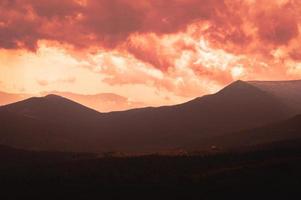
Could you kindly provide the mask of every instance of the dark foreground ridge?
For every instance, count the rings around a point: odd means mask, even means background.
[[[2,198],[19,199],[27,198],[38,199],[85,199],[89,198],[114,199],[211,199],[219,198],[224,199],[291,199],[300,192],[301,164],[301,141],[295,141],[267,144],[252,150],[231,152],[222,152],[210,155],[203,154],[180,156],[163,156],[153,155],[137,157],[108,157],[104,158],[82,157],[72,157],[60,154],[37,152],[29,154],[20,152],[17,154],[11,152],[17,151],[10,148],[1,148],[0,182]]]

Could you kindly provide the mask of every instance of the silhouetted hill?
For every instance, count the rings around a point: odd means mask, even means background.
[[[75,151],[79,152],[84,151],[90,151],[89,145],[89,141],[94,141],[93,132],[99,120],[100,113],[62,97],[54,95],[49,95],[45,97],[36,97],[5,106],[0,107],[0,124],[1,128],[0,143],[24,149],[56,151]]]
[[[3,144],[12,145],[23,148],[74,151],[92,151],[151,152],[177,148],[185,148],[202,144],[200,141],[206,141],[206,139],[246,129],[257,127],[277,121],[283,120],[293,116],[296,111],[282,99],[247,82],[238,81],[231,84],[216,94],[204,96],[180,105],[155,108],[144,108],[120,112],[104,113],[99,113],[67,99],[54,95],[38,98],[33,98],[0,108],[0,115],[4,119],[8,111],[11,115],[6,120],[0,120],[0,127],[3,132],[0,136],[0,140]],[[15,121],[13,114],[17,119]]]
[[[106,118],[108,124],[118,124],[118,126],[111,127],[106,131],[111,135],[117,135],[112,140],[112,144],[118,144],[115,148],[117,149],[124,145],[137,149],[145,148],[150,150],[168,148],[182,148],[196,143],[194,142],[206,138],[225,134],[231,132],[259,126],[283,119],[293,115],[288,110],[286,105],[273,96],[245,82],[237,81],[215,94],[202,97],[180,105],[166,107],[138,109],[125,112],[109,113]]]
[[[90,119],[100,114],[96,111],[75,102],[63,97],[55,95],[48,95],[44,97],[35,97],[15,103],[9,105],[3,106],[2,110],[6,110],[21,115],[41,120],[52,121],[62,121],[66,122],[71,121],[78,121],[83,120]]]

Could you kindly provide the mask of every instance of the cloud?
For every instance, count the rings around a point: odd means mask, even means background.
[[[27,0],[23,1],[19,0],[9,1],[5,0],[0,5],[1,13],[4,18],[3,23],[3,32],[8,33],[17,28],[20,30],[16,38],[10,38],[10,40],[17,39],[21,42],[30,36],[32,42],[31,46],[35,46],[34,43],[41,39],[52,39],[64,42],[69,42],[78,45],[73,38],[84,38],[86,45],[91,45],[91,42],[96,42],[101,45],[109,46],[113,46],[124,41],[129,36],[134,33],[152,33],[163,34],[174,33],[183,30],[190,24],[196,21],[201,21],[208,20],[217,25],[219,25],[224,22],[218,14],[223,11],[227,13],[228,8],[223,0],[161,0],[151,1],[141,0],[139,3],[128,0],[88,0],[81,4],[77,1],[71,0],[57,0],[51,1],[41,0]],[[84,35],[89,35],[85,38]],[[23,24],[21,27],[17,26]]]
[[[249,79],[296,78],[300,75],[299,70],[295,70],[301,61],[300,48],[301,37],[300,33],[301,3],[297,0],[244,0],[142,0],[136,1],[126,0],[3,0],[0,3],[0,48],[9,49],[26,49],[32,51],[38,50],[43,42],[49,44],[66,48],[69,54],[86,63],[84,67],[105,77],[101,80],[107,84],[114,86],[141,84],[161,90],[172,91],[175,95],[186,96],[195,96],[212,91],[236,79]],[[51,84],[50,80],[38,80],[38,85],[45,86]],[[58,80],[72,83],[73,80]]]
[[[56,0],[52,1],[40,0],[17,0],[11,1],[5,0],[0,3],[0,39],[0,47],[5,48],[27,48],[32,50],[36,48],[39,40],[51,40],[69,44],[79,48],[88,48],[92,46],[102,48],[116,48],[121,45],[128,46],[128,52],[159,67],[169,64],[154,53],[148,57],[142,53],[143,49],[132,40],[139,40],[147,46],[155,47],[158,41],[154,41],[155,37],[149,35],[154,34],[158,36],[186,32],[188,27],[194,26],[195,31],[190,36],[197,40],[202,36],[218,47],[236,53],[259,53],[264,50],[268,52],[277,46],[288,45],[290,41],[299,35],[299,23],[301,4],[296,0],[266,1],[250,0],[246,1],[234,0],[165,0],[148,1],[144,0],[139,1],[121,0]],[[251,43],[266,42],[266,48],[255,49]],[[208,27],[203,29],[205,23]]]
[[[49,81],[45,80],[37,80],[37,83],[41,86],[48,86],[49,85]]]
[[[37,82],[40,86],[47,86],[51,84],[55,84],[60,83],[58,84],[62,83],[60,84],[65,83],[72,84],[76,82],[76,78],[74,77],[69,77],[65,78],[62,78],[54,80],[48,80],[42,79],[38,79]]]
[[[291,9],[287,8],[281,8],[269,13],[264,12],[259,14],[257,17],[258,17],[257,21],[258,25],[258,32],[260,39],[264,41],[269,42],[275,45],[285,45],[289,43],[293,38],[297,37],[299,33],[298,28],[298,24],[297,17],[292,14]]]

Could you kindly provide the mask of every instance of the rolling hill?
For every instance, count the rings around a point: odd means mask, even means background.
[[[27,149],[62,151],[98,152],[109,151],[136,152],[151,152],[177,148],[184,148],[203,145],[202,141],[221,136],[287,119],[301,111],[297,103],[291,103],[292,96],[295,102],[301,102],[301,98],[297,92],[300,82],[290,82],[297,85],[292,91],[289,98],[285,97],[286,93],[277,93],[277,95],[253,82],[236,81],[215,94],[201,97],[180,105],[151,108],[134,109],[120,112],[100,113],[67,99],[54,95],[38,98],[32,98],[5,106],[0,107],[0,126],[1,130],[0,143]],[[275,81],[273,88],[278,87]]]

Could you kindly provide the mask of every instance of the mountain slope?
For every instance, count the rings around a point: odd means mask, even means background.
[[[301,96],[301,80],[295,80],[291,81],[249,81],[248,83],[272,95],[273,95],[280,100],[285,104],[288,105],[292,112],[296,114],[300,114],[301,112],[301,102],[300,104]]]
[[[24,149],[55,151],[94,151],[95,149],[89,147],[89,142],[96,140],[92,133],[95,132],[97,123],[101,114],[93,110],[65,98],[54,95],[49,95],[45,97],[34,97],[26,100],[0,107],[0,127],[1,131],[0,138],[0,143],[7,145]]]
[[[271,145],[284,144],[288,143],[289,144],[293,144],[295,140],[297,142],[301,140],[301,114],[292,118],[271,124],[256,128],[246,130],[218,137],[211,138],[207,140],[200,141],[200,144],[203,144],[208,147],[213,145],[222,148],[237,148],[248,147],[265,146],[271,144]]]
[[[43,149],[58,151],[89,151],[93,152],[108,151],[150,152],[183,147],[196,146],[210,138],[263,125],[288,118],[294,115],[290,106],[278,97],[247,82],[237,81],[226,87],[216,94],[204,96],[180,105],[155,108],[136,109],[122,112],[100,113],[69,100],[55,95],[50,95],[43,98],[33,98],[6,106],[0,107],[0,115],[5,119],[8,111],[12,115],[5,120],[0,122],[0,127],[3,131],[0,135],[0,142],[7,145],[13,144],[18,147],[23,148]],[[5,134],[6,140],[2,139]]]
[[[116,149],[128,147],[139,149],[159,149],[163,147],[168,148],[174,148],[191,145],[196,141],[205,138],[254,127],[280,120],[291,116],[291,113],[287,112],[287,106],[271,95],[245,82],[237,81],[222,90],[216,94],[202,97],[181,105],[166,107],[139,109],[126,112],[109,113],[106,118],[107,124],[115,124],[119,125],[105,128],[107,134],[117,136],[112,139],[112,144],[119,144],[114,145]]]
[[[95,121],[91,122],[85,120],[79,121],[71,121],[65,120],[61,121],[41,119],[30,116],[24,116],[24,115],[5,110],[0,110],[0,144],[28,150],[47,151],[58,151],[91,152],[97,152],[98,145],[94,142],[96,138],[93,134],[95,129]]]
[[[34,97],[15,103],[4,106],[0,109],[3,110],[10,111],[10,112],[29,117],[47,121],[65,122],[69,122],[71,121],[76,122],[81,121],[85,121],[89,119],[94,119],[94,117],[99,115],[99,113],[89,108],[77,103],[65,98],[55,95],[48,95],[44,97]]]

